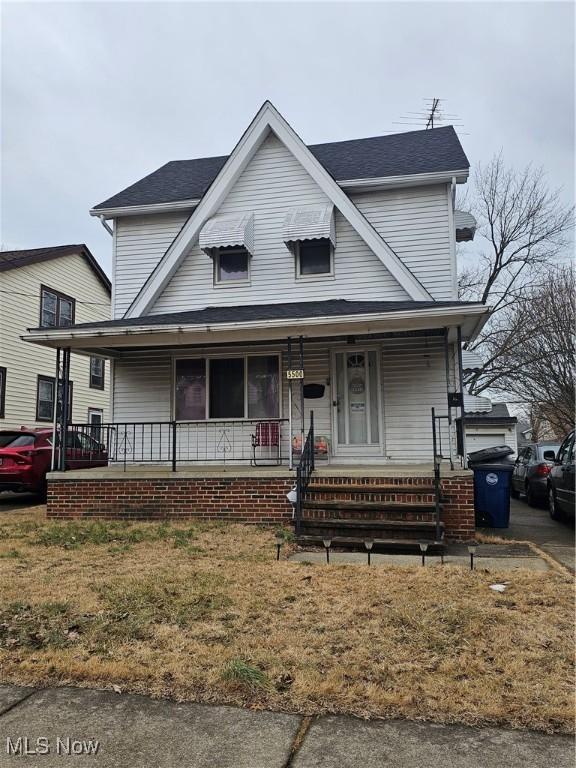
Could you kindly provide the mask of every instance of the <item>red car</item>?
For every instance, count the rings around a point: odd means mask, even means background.
[[[0,491],[31,492],[44,496],[46,491],[46,475],[51,466],[52,456],[53,428],[27,428],[23,427],[19,430],[0,430]],[[108,465],[108,457],[105,446],[84,432],[69,431],[66,449],[66,464],[69,469],[103,466]],[[55,453],[58,461],[59,450],[56,446]]]

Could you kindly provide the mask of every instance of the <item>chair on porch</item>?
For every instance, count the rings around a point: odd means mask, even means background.
[[[257,448],[276,448],[276,463],[280,464],[280,424],[277,422],[264,422],[256,423],[255,433],[251,435],[252,445],[252,454],[251,466],[258,466],[256,455]]]

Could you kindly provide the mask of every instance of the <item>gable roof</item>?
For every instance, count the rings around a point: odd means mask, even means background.
[[[132,302],[124,316],[131,317],[142,315],[148,312],[180,264],[188,249],[196,242],[201,228],[208,218],[213,216],[266,137],[272,133],[282,142],[327,197],[331,201],[406,292],[412,300],[430,300],[431,296],[421,283],[359,210],[271,103],[266,101],[241,138],[219,173],[202,198]]]
[[[106,290],[111,294],[111,283],[91,252],[85,244],[71,244],[51,247],[5,251],[0,252],[0,271],[6,271],[70,255],[82,255]]]
[[[307,148],[335,180],[340,182],[356,180],[465,170],[469,168],[469,163],[453,126],[360,139],[311,145]],[[200,199],[221,170],[229,156],[219,156],[188,160],[172,161],[94,207],[94,212],[111,208],[171,203]]]

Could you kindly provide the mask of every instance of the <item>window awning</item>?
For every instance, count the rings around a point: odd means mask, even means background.
[[[456,241],[461,242],[470,241],[474,239],[477,223],[475,217],[471,214],[467,212],[459,210],[454,210],[454,221],[456,233]]]
[[[225,247],[244,247],[252,256],[254,252],[254,214],[250,212],[241,214],[216,216],[206,221],[199,234],[199,244],[201,249],[209,255],[211,255],[212,250]]]
[[[329,238],[335,247],[336,241],[334,214],[334,206],[330,203],[321,205],[297,207],[289,210],[285,216],[284,225],[284,242],[288,244],[302,240]]]

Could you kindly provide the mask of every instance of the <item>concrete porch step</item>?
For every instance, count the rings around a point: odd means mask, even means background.
[[[399,552],[406,551],[420,553],[419,540],[395,538],[374,538],[372,552],[384,553],[389,552]],[[338,536],[331,539],[331,547],[336,549],[340,548],[349,550],[366,552],[363,538],[354,536]],[[324,549],[322,536],[314,535],[300,535],[296,540],[299,545],[304,546],[312,546]],[[429,540],[427,554],[435,552],[443,552],[445,548],[445,544],[443,540],[439,541]]]
[[[436,525],[434,521],[379,520],[371,519],[366,520],[333,518],[323,519],[305,519],[301,520],[301,529],[304,535],[314,535],[319,537],[338,538],[345,537],[377,539],[385,538],[394,540],[399,539],[407,540],[430,539],[436,539]],[[444,526],[441,522],[439,529],[442,538]]]
[[[435,511],[435,504],[431,502],[393,502],[389,501],[341,500],[310,499],[306,498],[303,503],[304,509],[323,509],[346,510],[371,511],[424,512]]]
[[[345,482],[337,484],[310,483],[306,492],[313,493],[343,493],[374,494],[378,493],[385,494],[434,494],[434,487],[431,485],[412,485],[386,484],[355,484],[352,482]]]
[[[329,527],[364,528],[396,529],[405,530],[435,530],[435,522],[429,521],[380,520],[332,519],[308,519],[304,518],[301,523],[306,527]],[[443,523],[439,523],[442,530],[443,528]]]

